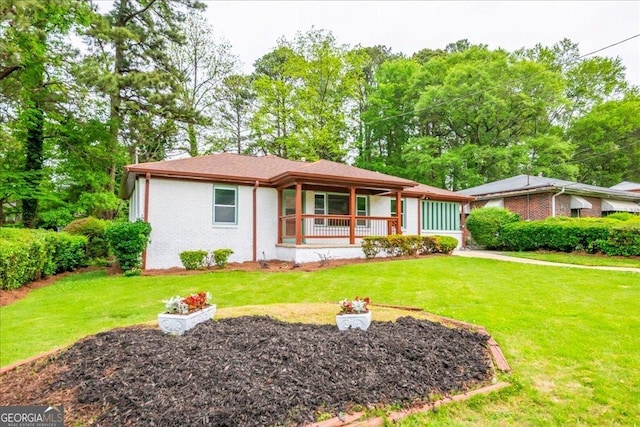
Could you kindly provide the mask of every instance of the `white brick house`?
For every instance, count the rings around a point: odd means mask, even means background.
[[[145,254],[144,267],[150,269],[181,267],[179,253],[186,250],[231,248],[234,252],[229,261],[236,262],[277,259],[300,262],[319,261],[322,255],[333,259],[363,257],[359,239],[365,236],[395,234],[429,234],[450,235],[462,243],[461,203],[466,203],[473,198],[400,178],[329,161],[305,162],[292,161],[273,156],[256,157],[225,153],[193,158],[130,165],[126,167],[122,196],[130,201],[130,221],[141,217],[152,225],[151,241]]]

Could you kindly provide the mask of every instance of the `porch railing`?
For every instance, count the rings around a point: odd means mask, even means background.
[[[356,216],[353,227],[351,223],[351,217],[347,215],[318,215],[302,214],[300,228],[301,232],[301,239],[313,239],[344,238],[352,240],[367,236],[374,236],[399,234],[397,217]],[[280,217],[281,236],[282,240],[295,241],[296,237],[296,215],[288,215]]]

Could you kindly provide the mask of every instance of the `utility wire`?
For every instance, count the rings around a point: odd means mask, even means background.
[[[426,107],[411,110],[411,111],[381,118],[363,123],[369,125],[376,123],[385,121],[396,118],[414,114],[431,108],[444,105],[461,100],[490,91],[492,88],[480,90],[457,97],[432,104]],[[639,33],[619,41],[582,55],[578,57],[559,64],[558,65],[562,67],[569,65],[582,59],[626,42],[636,38],[640,37],[640,33]],[[534,77],[545,72],[549,71],[546,67],[545,69],[537,72],[530,75],[529,78]]]

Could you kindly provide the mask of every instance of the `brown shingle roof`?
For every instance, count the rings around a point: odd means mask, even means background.
[[[275,176],[289,170],[295,170],[301,167],[306,163],[279,158],[273,155],[258,157],[227,153],[222,153],[190,158],[135,164],[125,167],[128,172],[144,173],[148,172],[155,174],[186,177],[207,178],[213,178],[224,177],[228,179],[237,179],[242,182],[252,182],[256,180],[266,181]]]
[[[295,170],[289,170],[277,176],[273,177],[273,181],[278,183],[297,178],[306,178],[334,182],[354,183],[367,184],[373,187],[385,187],[402,188],[416,186],[415,182],[405,179],[344,164],[325,160],[319,160],[312,163],[304,163],[303,166]]]
[[[423,184],[418,184],[417,186],[407,189],[402,193],[411,196],[426,196],[427,199],[436,200],[457,201],[461,201],[461,202],[474,200],[476,198],[472,196],[467,196],[443,189]]]
[[[274,155],[264,156],[247,156],[229,153],[216,154],[191,158],[145,163],[130,165],[125,168],[128,173],[143,174],[148,172],[153,175],[189,178],[212,179],[220,179],[242,183],[252,183],[258,179],[264,184],[276,185],[298,178],[337,183],[367,183],[375,187],[387,187],[402,188],[417,185],[412,181],[331,161],[321,160],[312,163],[283,159]]]

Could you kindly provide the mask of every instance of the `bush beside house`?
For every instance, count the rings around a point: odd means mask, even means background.
[[[391,235],[389,236],[371,236],[363,238],[361,245],[366,258],[373,258],[383,252],[389,256],[418,255],[424,255],[434,253],[440,253],[449,254],[457,247],[458,241],[454,237],[446,236]]]
[[[66,271],[72,271],[81,266],[86,266],[88,237],[61,232],[7,228],[0,228],[0,289],[16,289],[31,281],[54,274]]]
[[[520,221],[520,216],[506,209],[494,207],[474,209],[470,212],[466,222],[466,226],[475,242],[479,245],[486,247],[488,249],[500,249],[503,245],[503,240],[500,235],[506,225]]]
[[[600,252],[607,255],[640,256],[640,216],[624,213],[617,213],[605,218],[579,218],[561,217],[549,218],[539,221],[521,221],[517,215],[510,212],[506,209],[492,207],[472,210],[467,221],[467,227],[475,241],[488,249],[505,249],[515,251],[525,251],[546,250],[563,252],[584,251],[592,253]]]
[[[79,219],[73,221],[64,227],[63,231],[76,235],[82,235],[88,237],[88,245],[87,254],[89,259],[106,259],[109,255],[109,249],[105,234],[107,226],[110,222],[93,217],[87,217]]]
[[[148,244],[151,231],[150,223],[140,220],[133,222],[116,222],[107,227],[105,235],[111,249],[122,270],[128,275],[139,273],[142,262],[141,256]]]

